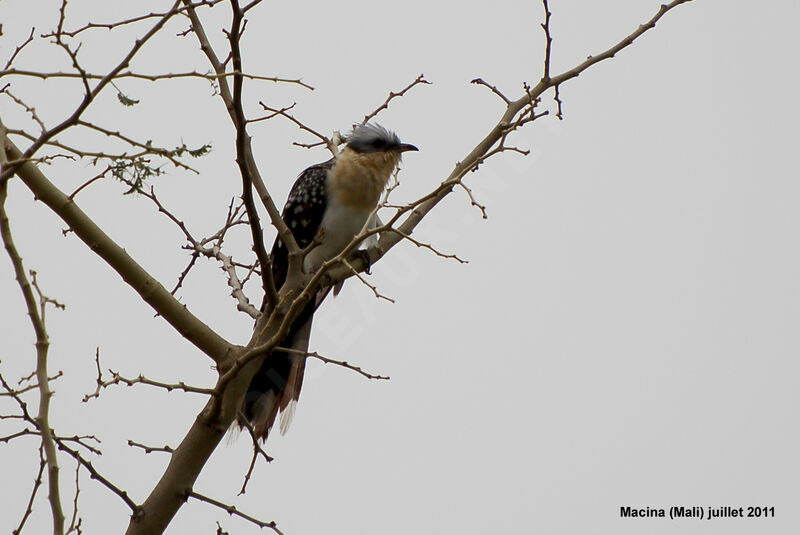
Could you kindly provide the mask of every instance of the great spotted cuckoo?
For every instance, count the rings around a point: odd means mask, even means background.
[[[309,167],[299,175],[290,192],[282,213],[282,217],[300,247],[305,248],[319,235],[319,244],[308,253],[303,262],[303,272],[312,273],[326,261],[340,254],[363,228],[379,201],[380,196],[401,158],[403,152],[418,150],[415,146],[401,142],[397,135],[378,125],[366,124],[355,128],[342,151],[335,157],[323,163]],[[316,297],[311,299],[294,321],[287,336],[279,346],[294,350],[290,352],[277,350],[267,357],[249,385],[239,418],[239,425],[244,427],[243,417],[251,424],[257,436],[265,441],[279,412],[281,413],[280,432],[285,433],[301,389],[313,315],[318,303]],[[288,251],[279,236],[274,242],[271,253],[273,279],[279,290],[286,279],[288,267]]]

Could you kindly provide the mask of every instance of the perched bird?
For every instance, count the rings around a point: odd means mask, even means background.
[[[293,186],[281,215],[301,248],[308,246],[321,231],[321,243],[310,251],[303,263],[304,272],[311,273],[320,267],[322,263],[341,253],[366,224],[392,174],[399,163],[403,152],[418,150],[415,146],[401,142],[396,134],[376,124],[365,124],[354,129],[345,147],[335,158],[308,168],[300,174]],[[281,412],[281,434],[285,433],[292,416],[301,389],[313,315],[318,303],[315,296],[308,303],[293,323],[287,336],[279,346],[293,349],[295,352],[275,351],[268,357],[253,378],[244,399],[238,425],[243,426],[242,417],[249,422],[260,439],[266,439],[279,411]],[[278,289],[286,280],[288,265],[288,251],[279,236],[274,243],[271,253],[273,278]]]

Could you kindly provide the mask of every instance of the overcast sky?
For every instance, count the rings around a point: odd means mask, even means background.
[[[414,236],[470,261],[465,266],[403,243],[375,266],[370,281],[397,303],[376,300],[369,289],[353,281],[316,316],[311,349],[391,377],[390,381],[368,381],[350,371],[311,361],[290,433],[271,437],[267,449],[276,461],[258,467],[245,496],[236,497],[253,450],[246,436],[220,445],[194,488],[260,518],[276,521],[286,535],[447,533],[638,534],[787,534],[800,530],[797,408],[800,401],[800,292],[797,62],[799,3],[785,0],[758,3],[697,0],[677,9],[633,46],[562,87],[564,121],[546,117],[513,137],[531,156],[500,155],[467,179],[489,220],[458,191],[435,209]],[[395,202],[411,201],[435,187],[501,117],[501,100],[468,81],[479,76],[516,98],[542,75],[541,3],[499,0],[471,6],[408,2],[266,3],[253,10],[244,41],[247,72],[302,78],[317,89],[254,82],[247,87],[248,111],[257,116],[259,99],[276,108],[298,103],[292,112],[320,131],[344,130],[422,72],[433,85],[418,87],[379,116],[379,121],[422,150],[406,155]],[[117,386],[86,405],[79,400],[94,389],[96,347],[105,369],[210,387],[215,379],[210,360],[181,338],[74,235],[62,236],[63,223],[14,180],[8,208],[18,247],[46,292],[68,305],[65,312],[48,312],[52,370],[61,370],[50,423],[61,434],[97,434],[105,452],[95,467],[142,502],[157,480],[168,458],[125,446],[128,439],[157,446],[178,444],[206,399],[200,396]],[[118,88],[141,103],[124,109],[110,90],[86,117],[164,146],[213,144],[213,153],[195,162],[199,175],[171,169],[154,183],[162,199],[200,236],[222,225],[228,203],[239,191],[231,124],[207,81],[125,82]],[[106,180],[79,194],[78,205],[170,289],[188,260],[180,232],[141,197],[122,195],[126,188]],[[552,1],[553,72],[561,72],[614,44],[656,13],[658,0]],[[281,203],[299,171],[329,155],[290,145],[314,140],[279,118],[251,126],[259,169]],[[212,262],[201,262],[178,294],[192,311],[234,343],[246,343],[253,323],[236,309],[221,271]],[[34,338],[9,262],[0,259],[0,372],[13,379],[29,373],[35,361]],[[34,438],[0,444],[0,532],[18,525],[38,463]],[[188,26],[178,19],[132,63],[140,73],[208,70],[193,38],[174,37]],[[55,28],[59,1],[4,0],[0,6],[2,63],[35,25],[37,34]],[[674,506],[775,506],[775,518],[706,520],[622,519],[620,506]],[[82,473],[80,494],[85,533],[120,533],[128,524],[127,506]],[[15,79],[11,90],[34,106],[49,126],[62,121],[80,99],[80,85]],[[145,26],[85,34],[81,55],[98,72],[113,66]],[[191,501],[167,529],[170,534],[214,533],[217,519],[230,534],[259,533],[259,529]],[[69,4],[71,27],[165,9],[170,2],[73,2]],[[42,170],[65,191],[70,191],[100,171],[88,163],[59,162]],[[68,70],[65,54],[43,43],[21,54],[19,68]],[[221,46],[227,7],[204,12],[210,32]],[[3,97],[0,112],[8,127],[27,126],[25,114]],[[43,493],[28,533],[44,533],[50,525]],[[231,251],[244,261],[248,252],[246,231],[231,241]],[[62,472],[65,494],[74,480],[74,464],[64,456]],[[107,140],[73,134],[65,139],[88,146]],[[16,428],[3,422],[0,436]]]

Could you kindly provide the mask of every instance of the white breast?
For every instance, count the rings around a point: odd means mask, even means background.
[[[324,232],[322,243],[310,252],[304,262],[304,270],[308,273],[318,268],[324,262],[338,255],[362,229],[371,212],[352,208],[332,201],[327,207],[322,220],[321,227]]]

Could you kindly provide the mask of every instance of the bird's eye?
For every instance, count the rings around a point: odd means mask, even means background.
[[[371,145],[376,149],[382,149],[386,147],[386,141],[380,138],[376,138],[376,139],[372,141]]]

